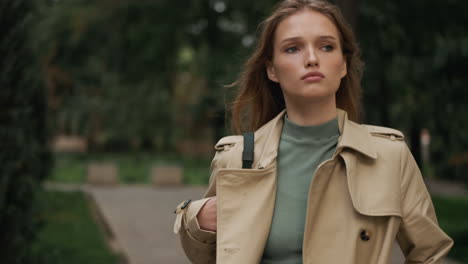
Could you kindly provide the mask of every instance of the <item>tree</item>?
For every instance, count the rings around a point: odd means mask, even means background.
[[[0,63],[0,104],[2,108],[0,115],[0,161],[1,165],[0,171],[0,257],[3,263],[28,263],[28,248],[36,233],[38,226],[38,213],[36,205],[35,195],[40,186],[41,181],[47,174],[50,160],[46,145],[47,139],[45,122],[46,108],[43,88],[38,80],[38,71],[27,43],[31,43],[28,37],[32,7],[30,1],[24,0],[13,0],[0,2],[0,55],[2,59]]]
[[[411,1],[375,1],[363,0],[360,9],[360,40],[365,60],[367,64],[363,86],[368,122],[396,127],[406,131],[414,155],[419,161],[419,134],[422,128],[428,128],[432,135],[432,150],[433,164],[439,177],[454,178],[456,174],[454,166],[448,162],[468,151],[468,136],[465,132],[468,128],[467,123],[463,121],[468,111],[468,107],[463,98],[468,98],[468,90],[464,88],[463,83],[467,83],[468,78],[463,69],[468,66],[468,43],[464,29],[468,24],[468,20],[465,15],[468,10],[468,2],[455,0],[444,2],[434,0],[426,1],[415,0]],[[459,175],[466,180],[466,172]]]
[[[91,142],[111,141],[124,142],[136,138],[146,141],[156,140],[165,144],[155,147],[160,151],[167,151],[174,147],[174,142],[181,138],[194,137],[204,127],[211,125],[211,120],[215,120],[216,129],[222,121],[219,117],[224,115],[224,85],[234,81],[245,56],[254,43],[257,24],[270,9],[274,1],[261,1],[253,3],[242,1],[237,2],[198,0],[186,2],[182,11],[177,1],[111,1],[107,0],[91,1],[82,0],[71,2],[41,0],[42,19],[35,28],[36,50],[45,66],[52,115],[53,126],[61,133],[87,136]],[[181,120],[188,119],[192,120],[185,130]],[[218,113],[216,118],[209,117],[214,113]]]

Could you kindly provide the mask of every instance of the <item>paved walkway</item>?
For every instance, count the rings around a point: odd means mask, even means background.
[[[451,197],[456,196],[468,196],[468,190],[465,186],[464,184],[445,181],[442,181],[434,179],[426,179],[425,182],[427,187],[429,191],[432,195],[449,196]]]
[[[173,210],[181,201],[189,198],[196,199],[201,197],[206,187],[157,188],[146,185],[123,185],[112,187],[101,187],[82,185],[72,185],[48,183],[45,188],[65,191],[80,190],[89,193],[96,205],[102,218],[107,226],[112,237],[115,241],[114,247],[119,249],[129,264],[186,264],[190,263],[183,253],[177,236],[172,233],[174,217]],[[403,256],[397,245],[395,246],[391,264],[404,263]],[[456,262],[448,261],[447,264],[455,264]]]
[[[197,199],[202,196],[205,188],[197,187],[169,188],[162,189],[145,186],[123,186],[112,188],[89,188],[89,192],[99,207],[104,218],[110,227],[119,245],[122,249],[127,257],[129,264],[139,264],[170,263],[179,264],[190,263],[183,253],[177,236],[172,233],[174,220],[174,209],[181,201],[190,198]]]

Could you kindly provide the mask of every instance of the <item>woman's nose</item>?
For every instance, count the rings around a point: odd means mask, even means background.
[[[309,48],[307,52],[305,54],[305,66],[306,68],[318,66],[318,57],[317,57],[314,49],[313,48]]]

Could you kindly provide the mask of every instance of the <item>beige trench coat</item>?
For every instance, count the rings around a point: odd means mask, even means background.
[[[388,264],[394,242],[397,240],[406,258],[406,263],[439,263],[453,245],[453,241],[439,228],[433,206],[419,170],[400,132],[389,128],[361,125],[348,120],[346,112],[338,109],[340,136],[336,150],[332,157],[319,165],[310,185],[303,243],[303,264]],[[177,216],[174,226],[174,232],[179,234],[186,255],[194,263],[249,264],[259,263],[268,237],[274,209],[276,191],[277,151],[283,124],[284,111],[255,132],[255,151],[253,169],[242,169],[243,136],[231,136],[222,138],[215,147],[217,152],[212,162],[210,183],[204,199],[193,201],[185,208],[182,202],[177,208]],[[217,196],[217,233],[201,230],[196,219],[197,211],[213,196]]]

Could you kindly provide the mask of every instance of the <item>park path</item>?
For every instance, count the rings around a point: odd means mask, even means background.
[[[172,233],[174,218],[173,209],[182,201],[188,199],[199,199],[203,194],[206,186],[191,186],[164,188],[147,185],[119,185],[112,187],[103,187],[84,185],[68,185],[49,183],[46,187],[50,189],[69,191],[78,189],[88,193],[97,209],[99,215],[107,230],[110,237],[112,247],[118,250],[128,264],[190,264],[182,251],[178,237]],[[397,264],[404,263],[404,259],[399,247],[395,244],[391,264]],[[436,186],[441,186],[431,182],[428,187],[439,194],[445,190]],[[446,188],[452,196],[454,186],[450,185]],[[456,264],[458,263],[448,259],[445,264]],[[466,194],[463,189],[461,194]]]
[[[107,224],[116,240],[119,248],[121,249],[129,264],[155,264],[160,263],[189,264],[190,262],[183,253],[178,237],[172,231],[175,217],[174,212],[175,207],[182,201],[190,198],[197,199],[203,195],[205,187],[156,188],[149,186],[119,186],[113,188],[93,187],[88,190],[99,209],[103,219]]]

